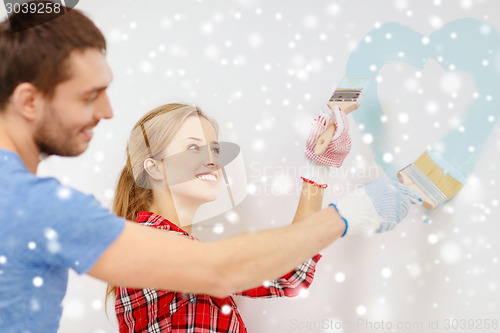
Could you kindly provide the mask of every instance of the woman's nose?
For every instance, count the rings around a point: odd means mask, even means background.
[[[203,164],[207,167],[214,169],[214,170],[219,168],[219,157],[215,154],[212,152],[210,148],[206,149],[208,150],[205,163]]]
[[[214,159],[209,160],[204,163],[204,165],[208,168],[215,170],[219,168],[219,162],[218,162],[215,157]]]

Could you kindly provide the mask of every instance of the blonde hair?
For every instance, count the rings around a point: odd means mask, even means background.
[[[117,185],[112,209],[117,215],[132,221],[136,221],[139,211],[148,211],[153,199],[153,191],[148,185],[148,178],[144,166],[144,161],[164,150],[171,141],[178,129],[188,117],[199,116],[208,119],[218,133],[218,127],[215,121],[204,114],[197,106],[181,104],[165,104],[154,109],[147,113],[137,122],[131,132],[127,146],[127,159],[126,164],[121,172]],[[108,284],[106,294],[106,310],[107,308],[107,301],[110,296],[116,297],[117,286]]]

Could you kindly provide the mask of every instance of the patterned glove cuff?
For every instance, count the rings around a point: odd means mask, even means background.
[[[344,237],[346,235],[348,228],[348,223],[346,219],[342,216],[334,203],[330,203],[329,206],[333,206],[335,208],[339,215],[341,217],[345,224],[345,230],[341,237]]]

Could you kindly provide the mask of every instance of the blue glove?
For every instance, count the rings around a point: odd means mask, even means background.
[[[347,227],[345,234],[352,235],[350,234],[361,233],[370,234],[376,232],[382,232],[394,229],[397,224],[407,216],[411,204],[416,204],[421,205],[423,201],[419,193],[398,182],[386,178],[380,178],[360,186],[353,192],[339,200],[335,206],[341,216],[346,222]]]

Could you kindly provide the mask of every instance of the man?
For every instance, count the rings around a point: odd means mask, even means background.
[[[39,20],[46,21],[49,14],[13,15],[11,19],[23,20],[33,28],[14,33],[10,31],[7,19],[0,26],[0,326],[2,332],[56,332],[62,311],[61,302],[65,293],[69,267],[115,285],[143,288],[147,287],[222,296],[260,285],[263,281],[276,278],[288,272],[350,230],[366,228],[375,230],[385,223],[397,223],[406,215],[409,204],[416,198],[404,188],[390,183],[368,187],[360,197],[349,196],[338,204],[340,214],[331,206],[312,214],[288,227],[243,235],[212,243],[197,242],[125,221],[101,207],[94,198],[63,186],[56,179],[36,177],[36,171],[42,155],[76,156],[85,151],[93,135],[93,128],[102,120],[113,116],[106,90],[112,79],[112,74],[105,58],[105,40],[93,23],[76,9],[62,16],[40,25],[34,24]]]

